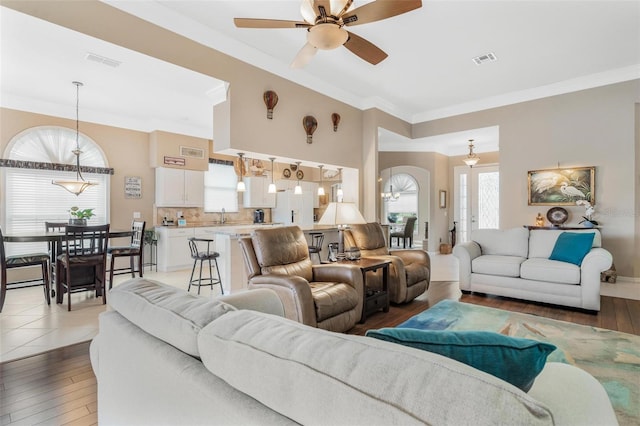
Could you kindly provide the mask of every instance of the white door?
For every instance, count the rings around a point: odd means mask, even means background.
[[[457,233],[456,243],[469,241],[470,233],[473,229],[499,228],[499,168],[496,164],[488,166],[477,166],[472,168],[464,166],[456,167],[454,173],[455,178],[454,191],[456,206],[454,217]]]

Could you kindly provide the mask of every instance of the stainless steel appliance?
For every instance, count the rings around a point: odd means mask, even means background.
[[[254,212],[254,223],[264,223],[264,210],[262,209],[256,209]]]

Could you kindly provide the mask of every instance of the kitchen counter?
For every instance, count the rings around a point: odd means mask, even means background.
[[[186,226],[156,226],[155,229],[158,235],[158,270],[164,272],[192,268],[193,264],[188,244],[188,239],[193,237],[210,239],[213,243],[210,248],[219,253],[218,264],[225,294],[236,292],[246,289],[247,279],[243,257],[238,240],[243,237],[251,235],[252,230],[284,226],[282,223],[255,224],[251,223],[212,224],[202,223],[193,223]],[[310,232],[321,231],[325,234],[322,253],[323,261],[327,256],[329,243],[338,241],[338,227],[315,225],[314,226],[302,228],[309,242],[311,241]],[[318,260],[314,255],[313,261]]]

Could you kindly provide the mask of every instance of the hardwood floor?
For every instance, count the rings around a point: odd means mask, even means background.
[[[27,358],[0,364],[0,424],[13,426],[42,424],[61,425],[97,425],[97,405],[96,380],[89,361],[89,343],[86,342]],[[496,308],[539,315],[550,318],[640,335],[640,301],[602,296],[602,308],[598,315],[555,306],[531,303],[510,299],[472,294],[462,296],[461,301]],[[388,313],[379,312],[371,315],[365,324],[359,324],[348,333],[362,335],[369,329],[395,326],[446,297],[457,297],[457,291],[444,283],[432,287],[428,295],[423,295],[407,305],[391,306]]]

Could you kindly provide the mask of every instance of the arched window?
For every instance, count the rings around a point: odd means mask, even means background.
[[[109,180],[113,170],[106,168],[107,162],[101,149],[95,142],[85,135],[79,134],[80,160],[83,178],[99,183],[76,196],[53,184],[51,180],[64,179],[75,180],[75,156],[72,151],[76,148],[76,131],[68,128],[53,126],[41,126],[28,129],[15,136],[8,145],[0,164],[3,175],[4,202],[3,215],[3,228],[6,233],[25,232],[44,229],[44,221],[65,221],[70,218],[69,209],[75,205],[82,209],[93,208],[96,216],[89,221],[96,224],[109,223]],[[21,247],[17,244],[11,244],[7,246],[13,254],[36,248],[32,245]]]
[[[385,181],[382,187],[384,192],[391,192],[391,184],[393,187],[393,192],[400,195],[395,201],[383,201],[383,207],[384,217],[390,222],[394,221],[398,223],[403,222],[403,218],[407,216],[418,216],[418,195],[419,189],[418,184],[414,177],[406,173],[394,174]],[[414,235],[417,235],[418,226],[414,227]]]

